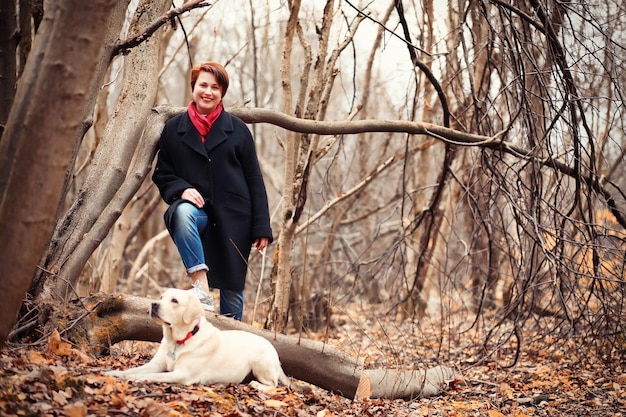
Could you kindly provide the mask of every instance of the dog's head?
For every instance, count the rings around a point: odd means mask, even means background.
[[[151,316],[163,324],[169,326],[186,325],[191,323],[195,320],[204,315],[204,311],[198,298],[188,291],[177,289],[168,289],[162,295],[161,299],[152,303],[151,310]]]

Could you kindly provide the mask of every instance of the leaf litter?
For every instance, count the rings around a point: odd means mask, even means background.
[[[460,376],[439,396],[413,400],[375,399],[351,400],[316,387],[307,392],[293,391],[283,386],[264,394],[244,384],[193,385],[189,386],[131,381],[106,376],[102,373],[108,369],[133,367],[144,363],[152,357],[157,347],[156,343],[127,341],[112,346],[110,356],[94,358],[78,350],[56,332],[49,337],[47,345],[8,345],[0,353],[0,416],[142,416],[158,417],[203,416],[215,417],[284,416],[294,417],[377,416],[519,417],[540,416],[626,416],[626,364],[624,359],[610,363],[605,359],[587,355],[584,348],[566,350],[553,340],[523,329],[526,344],[513,367],[502,367],[511,354],[504,346],[496,359],[482,360],[477,351],[481,343],[468,335],[444,338],[432,327],[406,320],[401,321],[370,308],[362,309],[355,307],[334,316],[334,325],[322,334],[308,333],[307,337],[322,339],[364,359],[369,367],[406,368],[422,368],[446,359],[444,364],[458,369]]]

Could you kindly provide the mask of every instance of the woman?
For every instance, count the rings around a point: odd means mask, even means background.
[[[200,299],[205,309],[212,310],[212,298],[210,288],[220,289],[220,313],[241,320],[243,312],[245,279],[247,270],[246,264],[252,245],[261,252],[273,239],[270,224],[267,195],[251,132],[241,120],[225,111],[221,102],[229,86],[229,76],[222,65],[209,61],[193,68],[191,74],[192,99],[186,112],[171,119],[166,123],[158,144],[158,159],[152,178],[164,200],[169,206],[164,216],[166,225],[178,249],[187,272],[194,285],[192,289]]]

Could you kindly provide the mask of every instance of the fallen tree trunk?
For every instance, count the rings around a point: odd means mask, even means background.
[[[424,371],[415,371],[380,369],[365,369],[362,361],[349,355],[323,342],[301,339],[260,329],[213,313],[207,313],[207,319],[216,327],[223,330],[245,330],[259,335],[269,340],[277,350],[286,375],[304,381],[348,398],[395,398],[410,399],[437,395],[443,391],[456,374],[452,369],[442,366],[437,366]],[[69,330],[65,335],[97,355],[107,354],[111,345],[124,340],[137,340],[159,342],[162,337],[162,328],[149,315],[151,299],[123,294],[115,296],[101,294],[82,300],[73,315],[72,324],[68,323]]]

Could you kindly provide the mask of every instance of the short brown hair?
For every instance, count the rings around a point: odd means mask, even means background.
[[[225,95],[229,85],[229,77],[227,72],[224,67],[220,64],[216,62],[212,61],[206,61],[192,68],[191,73],[191,87],[193,92],[196,82],[201,72],[207,72],[213,74],[215,77],[219,86],[220,86],[222,92],[222,96]]]

